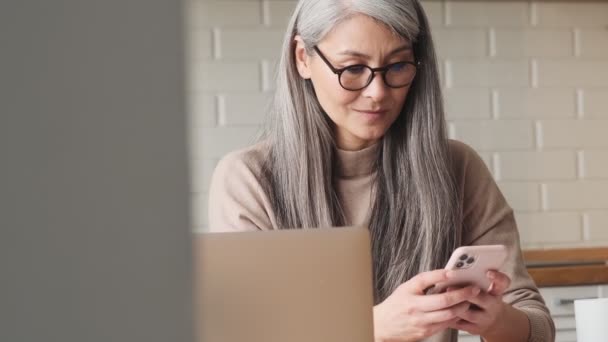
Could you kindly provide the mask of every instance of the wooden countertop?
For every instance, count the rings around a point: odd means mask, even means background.
[[[608,284],[608,247],[602,247],[600,248],[583,248],[561,249],[535,250],[523,250],[524,258],[529,273],[539,287],[602,284]]]

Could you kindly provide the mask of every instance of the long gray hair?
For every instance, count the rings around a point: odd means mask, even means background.
[[[335,163],[336,149],[331,121],[321,107],[315,95],[312,83],[300,77],[295,64],[294,37],[300,34],[309,55],[315,54],[313,49],[334,26],[358,13],[364,14],[388,26],[395,33],[412,41],[415,57],[421,63],[400,115],[383,137],[377,160],[370,223],[374,276],[374,295],[376,304],[382,301],[399,285],[420,272],[443,267],[453,249],[460,243],[461,210],[450,163],[444,115],[435,55],[428,22],[421,6],[416,0],[300,0],[288,25],[277,75],[277,86],[270,110],[270,119],[262,138],[270,143],[270,150],[264,170],[266,176],[265,189],[271,201],[280,229],[343,225],[347,223],[335,187]]]

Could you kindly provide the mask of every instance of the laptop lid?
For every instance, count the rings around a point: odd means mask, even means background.
[[[196,318],[195,325],[198,329],[198,341],[211,342],[238,342],[242,341],[259,342],[324,342],[373,342],[373,318],[372,265],[369,232],[362,228],[325,228],[252,232],[218,233],[202,233],[195,236],[195,275]]]

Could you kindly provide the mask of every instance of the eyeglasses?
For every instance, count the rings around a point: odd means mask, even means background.
[[[416,74],[417,68],[421,62],[414,62],[404,61],[390,64],[383,67],[373,68],[363,64],[358,64],[345,67],[346,68],[337,69],[332,65],[322,53],[316,45],[314,48],[321,58],[327,65],[333,73],[338,75],[340,85],[345,89],[351,91],[355,91],[360,90],[366,87],[371,83],[375,76],[376,72],[380,72],[386,85],[391,88],[399,88],[404,87],[411,83]]]

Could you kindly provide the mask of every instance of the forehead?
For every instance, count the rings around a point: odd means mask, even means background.
[[[399,35],[386,25],[368,16],[361,14],[356,14],[333,27],[319,43],[336,50],[347,49],[358,50],[364,52],[391,50],[404,45],[409,45],[409,41],[405,38]]]

